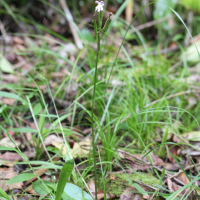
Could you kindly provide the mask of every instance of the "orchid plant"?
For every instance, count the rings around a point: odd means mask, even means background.
[[[101,40],[103,37],[108,27],[112,13],[110,13],[108,18],[105,23],[103,28],[102,29],[103,14],[103,10],[104,2],[102,1],[96,1],[94,2],[98,5],[95,8],[95,14],[93,15],[93,19],[95,35],[97,46],[97,50],[95,67],[94,84],[93,90],[92,109],[92,141],[93,149],[94,167],[95,186],[95,199],[97,199],[97,178],[96,161],[95,157],[96,151],[95,144],[95,140],[94,121],[94,113],[95,95],[96,89],[97,75],[98,71],[97,68],[99,59],[101,44]],[[98,19],[98,23],[97,25],[96,18],[96,13],[97,11]]]

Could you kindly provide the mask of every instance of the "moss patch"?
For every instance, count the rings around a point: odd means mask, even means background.
[[[132,181],[136,181],[140,183],[143,183],[147,185],[154,186],[155,188],[154,184],[155,184],[159,185],[160,181],[151,174],[147,173],[136,172],[131,174],[123,173],[119,174],[113,173],[112,175],[116,178],[114,179],[110,179],[110,177],[106,178],[106,192],[108,192],[112,194],[121,195],[125,189],[131,185],[130,182]],[[102,186],[98,187],[101,188],[103,191],[103,187]]]

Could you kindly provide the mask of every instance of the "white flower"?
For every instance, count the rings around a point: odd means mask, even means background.
[[[95,1],[96,4],[99,4],[95,7],[95,11],[99,12],[102,11],[103,11],[104,2],[102,0],[101,2]]]

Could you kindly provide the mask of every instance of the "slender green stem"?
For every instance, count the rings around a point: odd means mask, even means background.
[[[95,186],[95,199],[97,200],[97,174],[96,165],[96,161],[95,154],[96,156],[95,145],[95,139],[94,122],[94,112],[95,96],[96,88],[97,76],[98,72],[97,69],[99,57],[100,49],[100,34],[98,31],[98,36],[97,49],[96,62],[95,67],[94,84],[93,92],[92,107],[92,140],[93,150],[94,166],[94,170]]]

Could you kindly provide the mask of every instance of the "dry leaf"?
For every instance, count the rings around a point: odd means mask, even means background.
[[[1,172],[0,173],[0,179],[5,180],[3,179],[8,180],[18,175],[18,173],[14,171],[7,171],[9,170]]]
[[[10,152],[6,152],[6,153],[0,155],[0,159],[2,159],[8,161],[17,161],[15,160],[22,161],[23,160],[21,156],[19,154]]]
[[[153,153],[149,154],[151,155],[154,165],[159,166],[164,166],[165,164],[162,159],[157,156],[156,157]]]
[[[104,192],[103,191],[99,191],[97,194],[97,200],[101,200],[104,199]],[[117,198],[118,197],[114,194],[112,194],[106,193],[106,199],[108,200]]]
[[[18,183],[12,184],[9,185],[9,189],[8,190],[8,186],[7,186],[5,181],[4,180],[0,180],[0,188],[4,190],[6,193],[10,188],[10,190],[15,189],[21,189],[23,184],[22,182]]]
[[[75,157],[79,157],[77,156],[81,157],[84,157],[90,153],[91,148],[91,144],[92,142],[90,138],[85,139],[87,140],[82,140],[81,142],[77,143],[74,144],[72,151],[72,156]]]
[[[62,150],[61,154],[64,156],[66,156],[67,152],[67,148],[65,144],[64,143],[60,143],[55,141],[51,141],[52,145],[59,149],[59,150],[63,149]]]
[[[71,153],[74,158],[79,157],[84,157],[88,155],[91,149],[91,139],[87,138],[87,139],[82,141],[78,143],[74,143],[74,145],[72,149],[71,148]],[[65,144],[64,143],[60,143],[52,140],[51,142],[53,146],[54,146],[60,150],[61,148],[62,150],[61,154],[64,156],[66,156],[67,152],[67,148]]]
[[[16,99],[4,98],[2,99],[2,103],[8,105],[13,106],[16,101]]]
[[[124,191],[120,197],[120,200],[141,200],[143,199],[142,194],[136,193],[138,191],[132,186],[129,187]]]
[[[17,37],[13,37],[13,42],[17,44],[24,44],[24,40],[20,39],[22,38]]]
[[[0,159],[0,165],[3,166],[12,167],[17,163],[13,161],[3,160]]]
[[[16,146],[15,145],[16,144],[18,146],[22,143],[20,141],[16,141],[15,140],[15,144],[11,141],[8,137],[3,138],[0,142],[0,146],[11,147],[15,148]]]
[[[6,152],[0,155],[0,159],[1,159],[5,161],[23,161],[23,158],[17,153],[10,152]],[[35,152],[29,152],[27,151],[23,153],[29,158],[33,158],[35,156]],[[0,163],[2,162],[1,160]]]
[[[93,179],[90,179],[88,183],[87,184],[91,192],[94,193],[95,191],[95,183]]]
[[[13,137],[15,133],[14,131],[8,130],[7,131],[11,137]],[[5,137],[9,137],[8,136],[5,132],[3,133]]]
[[[49,135],[45,138],[44,142],[45,146],[48,146],[52,144],[52,141],[56,141],[56,142],[60,143],[64,142],[62,141],[64,140],[59,137],[55,135]]]
[[[190,182],[185,173],[183,172],[179,174],[179,176],[185,184],[191,183]]]

